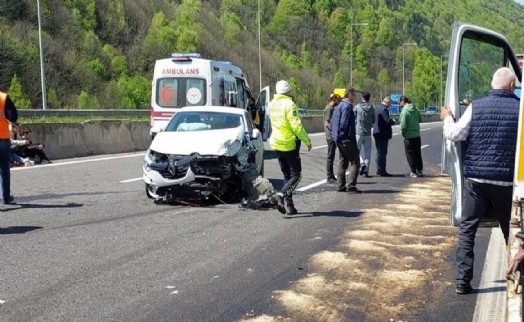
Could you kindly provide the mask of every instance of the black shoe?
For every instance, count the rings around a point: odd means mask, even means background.
[[[330,184],[334,184],[337,183],[337,179],[335,178],[328,178],[327,177],[326,182]]]
[[[298,214],[298,212],[296,208],[295,209],[294,205],[287,205],[286,208],[286,213],[285,213],[287,216],[294,215]]]
[[[468,283],[462,283],[460,284],[456,284],[456,293],[459,294],[468,294],[472,292],[472,288],[470,284]]]
[[[367,167],[364,165],[363,165],[360,170],[360,173],[358,174],[363,175],[367,172],[366,171]]]
[[[347,190],[347,192],[352,193],[361,193],[363,192],[355,187],[348,187]]]
[[[14,197],[12,195],[8,196],[9,197],[3,199],[3,203],[7,205],[8,204],[14,204]]]
[[[341,187],[343,188],[339,188],[338,187],[337,192],[346,192],[347,191],[346,187]]]
[[[379,174],[379,176],[384,177],[392,177],[392,175],[388,173],[381,173],[383,174]]]
[[[372,176],[370,176],[366,171],[365,176],[367,178],[372,178]]]
[[[285,206],[284,203],[283,196],[279,195],[280,194],[275,194],[274,197],[273,197],[276,202],[277,209],[280,213],[285,214],[286,212]]]

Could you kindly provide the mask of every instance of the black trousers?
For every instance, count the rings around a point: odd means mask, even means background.
[[[280,192],[284,195],[284,199],[287,205],[293,205],[292,194],[296,189],[301,179],[301,161],[299,153],[300,147],[300,141],[297,141],[295,150],[289,151],[276,151],[279,164],[282,172],[284,176],[284,184]]]
[[[462,215],[463,219],[459,227],[456,254],[456,284],[469,283],[473,277],[474,251],[475,237],[481,219],[488,211],[492,211],[498,220],[507,244],[509,234],[512,203],[512,186],[501,186],[476,182],[466,178],[464,181],[464,192],[462,202]]]
[[[421,140],[420,136],[415,138],[405,139],[404,142],[406,158],[411,169],[411,172],[416,173],[423,170],[423,164],[421,152]]]
[[[327,139],[328,150],[327,151],[327,156],[326,171],[327,179],[335,177],[333,168],[336,150],[337,148],[336,142],[335,142],[331,139]]]
[[[382,175],[387,173],[386,167],[387,159],[388,147],[389,139],[377,139],[375,136],[375,145],[377,150],[376,159],[377,175]]]
[[[358,170],[360,166],[360,155],[359,150],[356,143],[352,142],[348,140],[344,140],[341,142],[337,142],[337,146],[339,151],[339,165],[337,173],[337,180],[338,188],[341,189],[345,188],[346,184],[346,177],[345,173],[349,166],[349,176],[348,174],[349,187],[356,187],[358,174]]]

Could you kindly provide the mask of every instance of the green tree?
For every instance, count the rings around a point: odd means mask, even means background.
[[[84,30],[89,31],[93,31],[96,25],[96,7],[95,0],[67,0],[67,3],[72,11],[75,20]]]
[[[205,27],[199,22],[198,17],[202,4],[200,0],[182,0],[182,3],[177,8],[175,19],[172,23],[177,38],[176,45],[176,51],[194,51],[198,49],[200,44],[200,38],[198,33]]]
[[[85,91],[81,91],[77,99],[77,108],[80,109],[99,109],[102,107],[101,106],[96,96],[91,95]]]
[[[24,109],[28,109],[32,107],[31,101],[29,99],[22,89],[22,85],[18,78],[19,77],[15,74],[12,79],[8,91],[9,95],[16,106],[17,108]]]
[[[439,75],[440,71],[440,58],[434,56],[425,48],[418,48],[415,54],[415,60],[413,72],[413,80],[409,89],[408,93],[413,99],[417,106],[424,107],[433,103],[438,102],[439,88],[440,79]]]
[[[128,77],[124,76],[119,79],[117,83],[117,88],[119,100],[119,107],[126,109],[137,109],[144,108],[148,107],[150,103],[151,89],[150,81],[145,78],[141,76]]]
[[[53,109],[60,109],[61,107],[61,103],[58,97],[58,95],[55,89],[50,89],[47,93],[47,102],[48,108]]]

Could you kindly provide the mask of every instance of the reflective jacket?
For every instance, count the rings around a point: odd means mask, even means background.
[[[269,115],[272,131],[269,141],[271,148],[277,151],[291,151],[296,149],[296,140],[299,139],[307,145],[311,145],[311,142],[306,131],[303,126],[298,113],[298,106],[293,101],[291,97],[284,94],[274,94],[273,100],[269,104]]]
[[[17,122],[18,114],[16,108],[6,93],[0,92],[0,140],[10,140],[9,122]]]

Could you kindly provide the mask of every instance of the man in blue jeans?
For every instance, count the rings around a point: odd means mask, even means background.
[[[376,159],[377,175],[385,177],[390,177],[391,175],[387,172],[386,165],[387,161],[388,145],[389,141],[392,137],[392,127],[395,123],[395,120],[390,118],[388,109],[391,105],[391,98],[387,95],[375,111],[376,113],[375,123],[373,127],[373,134],[377,151]]]
[[[337,175],[338,192],[361,193],[362,191],[356,188],[358,172],[360,161],[359,151],[356,139],[356,118],[353,109],[353,104],[356,97],[356,92],[352,87],[345,92],[344,97],[333,113],[331,121],[331,133],[332,139],[336,142],[339,153],[339,165]],[[345,173],[349,166],[348,184],[346,188],[346,177]]]
[[[485,97],[473,101],[468,107],[459,120],[455,123],[450,110],[444,106],[441,112],[441,118],[444,122],[443,132],[445,138],[454,141],[463,141],[467,140],[468,144],[463,158],[464,190],[461,220],[459,228],[456,255],[456,274],[455,281],[457,294],[469,294],[472,290],[470,283],[473,277],[474,249],[475,237],[481,219],[488,211],[492,211],[497,217],[507,245],[508,241],[512,202],[512,193],[519,115],[519,98],[513,94],[517,77],[509,68],[501,67],[494,73],[491,84],[492,88]]]
[[[11,147],[9,126],[9,122],[16,122],[18,118],[18,115],[16,107],[10,98],[6,93],[0,92],[0,171],[2,194],[4,204],[11,204],[14,202],[14,198],[11,194],[10,187],[10,169]]]

